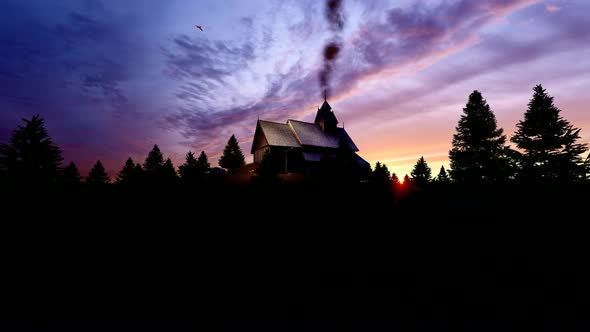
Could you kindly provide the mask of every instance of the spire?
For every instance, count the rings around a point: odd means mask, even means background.
[[[323,113],[331,112],[332,108],[325,99],[319,110]]]
[[[332,111],[332,107],[328,103],[326,99],[318,110],[314,121],[317,125],[318,123],[324,131],[329,130],[327,131],[335,130],[338,123],[338,121]]]

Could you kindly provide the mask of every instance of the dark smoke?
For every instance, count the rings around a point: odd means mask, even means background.
[[[341,10],[342,0],[327,0],[326,5],[326,16],[328,20],[330,27],[333,31],[339,31],[343,29],[344,23],[343,15]]]
[[[325,59],[329,61],[333,60],[337,57],[340,50],[340,46],[335,42],[331,42],[325,46],[324,51],[324,59]]]
[[[339,34],[342,30],[344,26],[344,17],[342,11],[342,0],[326,0],[326,18],[330,28],[333,32],[332,40],[325,45],[323,55],[323,67],[320,72],[319,76],[323,97],[327,99],[330,91],[330,78],[334,63],[341,49],[341,44]]]

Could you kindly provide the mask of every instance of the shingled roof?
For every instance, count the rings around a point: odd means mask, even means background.
[[[292,129],[299,143],[302,145],[331,148],[338,148],[339,144],[339,138],[334,135],[330,135],[323,131],[319,125],[313,123],[309,123],[290,119],[286,122]]]
[[[360,151],[345,130],[344,128],[336,128],[336,131],[325,132],[318,124],[289,119],[286,124],[262,120],[258,120],[255,136],[259,135],[259,131],[261,131],[269,146],[294,147],[300,147],[305,146],[325,148],[338,148],[342,139],[347,144],[349,149],[353,151]],[[252,148],[253,154],[256,142],[255,138]]]
[[[289,125],[269,121],[259,120],[258,124],[262,130],[269,145],[273,146],[294,147],[299,147],[300,145],[293,134]]]

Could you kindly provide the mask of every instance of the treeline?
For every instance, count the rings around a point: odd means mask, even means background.
[[[231,136],[219,161],[221,168],[217,167],[211,168],[205,151],[201,152],[197,158],[191,150],[186,155],[185,162],[176,169],[169,157],[165,159],[158,145],[154,145],[142,164],[135,162],[130,156],[126,161],[116,176],[112,179],[107,173],[101,161],[97,160],[87,176],[81,176],[77,166],[73,161],[62,168],[63,157],[61,149],[53,142],[44,125],[44,120],[37,114],[29,120],[23,119],[25,124],[16,128],[13,132],[8,144],[0,144],[0,181],[9,184],[23,184],[40,185],[59,184],[70,185],[84,183],[95,186],[113,183],[124,185],[132,185],[151,184],[160,185],[184,183],[189,184],[203,183],[215,177],[221,177],[228,171],[232,171],[245,165],[244,156],[234,135]]]
[[[518,130],[510,140],[519,150],[512,149],[502,128],[498,128],[495,116],[490,107],[479,91],[474,91],[470,96],[456,128],[449,157],[451,168],[448,172],[443,166],[435,177],[426,160],[422,157],[418,159],[410,175],[404,175],[403,186],[425,186],[431,183],[492,184],[517,183],[576,183],[588,181],[590,176],[590,155],[584,159],[582,155],[589,150],[586,144],[580,143],[580,129],[574,127],[560,115],[560,111],[553,103],[553,99],[541,85],[537,85],[524,116],[517,125]],[[129,157],[116,175],[111,178],[99,159],[85,178],[81,176],[75,163],[71,162],[63,168],[62,150],[53,142],[44,126],[44,121],[38,114],[14,130],[8,144],[0,144],[0,182],[16,184],[74,184],[105,185],[109,183],[124,185],[155,184],[199,184],[221,179],[228,172],[233,172],[245,165],[244,156],[234,135],[231,136],[218,162],[221,167],[212,167],[204,150],[197,157],[190,150],[187,154],[184,163],[176,169],[169,157],[165,159],[158,145],[154,145],[141,165]],[[391,174],[386,165],[377,162],[374,169],[359,173],[351,164],[354,160],[344,157],[339,162],[332,160],[322,163],[321,168],[324,177],[345,182],[348,173],[356,173],[347,177],[395,187],[403,184],[395,173]],[[282,167],[267,167],[274,164],[268,155],[258,169],[257,182],[273,183]]]
[[[516,132],[510,140],[519,149],[514,149],[507,145],[507,138],[502,128],[498,128],[495,116],[487,102],[478,90],[471,93],[457,126],[452,141],[452,148],[449,152],[449,157],[451,169],[447,172],[444,167],[440,168],[438,175],[434,176],[425,159],[421,156],[414,166],[410,177],[405,176],[404,182],[421,186],[431,183],[494,184],[516,183],[527,184],[567,184],[584,182],[590,180],[590,154],[584,159],[583,154],[588,151],[587,145],[580,142],[580,129],[576,128],[560,115],[560,110],[553,104],[553,99],[540,84],[533,88],[534,93],[522,120],[518,122]],[[389,174],[388,167],[377,162],[373,175],[382,180],[388,180],[395,184],[399,183],[397,174]]]

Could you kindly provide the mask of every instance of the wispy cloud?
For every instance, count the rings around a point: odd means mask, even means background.
[[[424,2],[419,2],[408,8],[395,7],[386,11],[385,17],[378,21],[366,23],[350,42],[351,50],[342,63],[357,63],[354,67],[348,66],[340,71],[339,88],[340,93],[346,93],[362,80],[373,77],[382,73],[389,74],[422,69],[445,57],[458,52],[476,43],[483,27],[515,10],[534,3],[534,0],[509,0],[482,2],[464,0],[456,2],[444,2],[435,7],[428,7]]]
[[[166,117],[165,125],[168,129],[180,131],[185,139],[191,139],[197,142],[203,140],[219,140],[218,150],[227,139],[221,135],[227,127],[233,128],[242,134],[250,136],[256,114],[261,114],[268,119],[282,121],[295,114],[301,115],[301,107],[317,100],[315,96],[320,95],[317,79],[317,72],[319,68],[320,50],[310,56],[318,58],[314,66],[302,68],[299,61],[284,74],[269,75],[265,82],[266,90],[258,99],[219,109],[211,108],[220,102],[219,88],[231,91],[236,88],[229,80],[239,72],[250,72],[252,65],[260,55],[256,51],[259,45],[250,40],[237,43],[228,41],[214,43],[208,40],[183,35],[175,38],[172,47],[162,49],[168,61],[168,74],[183,82],[176,95],[183,103],[175,113]],[[476,43],[478,34],[483,27],[515,10],[531,4],[535,0],[505,0],[482,3],[465,0],[431,7],[421,1],[408,8],[386,8],[385,13],[379,20],[367,22],[344,44],[344,58],[335,65],[335,97],[346,95],[364,80],[383,73],[424,66]],[[314,30],[311,17],[305,14],[302,21],[290,27],[290,33],[307,33]]]

